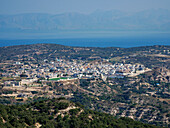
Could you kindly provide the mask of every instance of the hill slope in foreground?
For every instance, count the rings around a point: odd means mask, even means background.
[[[84,109],[79,105],[64,99],[65,98],[60,98],[58,99],[42,100],[38,102],[34,102],[29,104],[19,105],[14,105],[10,106],[0,105],[0,127],[4,128],[5,127],[12,127],[10,128],[17,127],[28,127],[55,128],[53,127],[62,128],[86,128],[90,127],[99,128],[99,127],[104,128],[108,127],[123,128],[156,128],[156,126],[150,125],[135,121],[129,118],[124,118],[116,119],[112,116],[107,114],[102,113]]]

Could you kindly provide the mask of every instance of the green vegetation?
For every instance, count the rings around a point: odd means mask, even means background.
[[[114,127],[115,128],[156,128],[156,126],[151,125],[138,122],[128,118],[124,118],[116,119],[112,116],[111,115],[93,111],[91,110],[85,110],[71,102],[62,98],[60,99],[54,99],[42,100],[38,102],[34,102],[30,104],[18,105],[14,105],[10,106],[0,105],[0,127],[5,128],[12,128],[16,127],[20,128],[22,127],[26,127],[30,128],[35,127],[36,124],[44,128],[92,128],[90,127],[97,128],[106,128],[106,127],[110,128]],[[71,109],[68,111],[65,110],[70,106],[75,106],[78,108],[74,109]],[[66,111],[62,114],[61,115],[62,110]]]
[[[48,80],[52,80],[55,81],[60,80],[64,80],[69,78],[65,77],[60,77],[58,78],[52,78]]]

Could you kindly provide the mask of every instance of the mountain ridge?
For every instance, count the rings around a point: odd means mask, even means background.
[[[89,14],[75,13],[64,13],[58,14],[36,13],[29,13],[10,15],[0,15],[0,32],[7,32],[14,31],[19,32],[36,31],[38,32],[43,31],[47,32],[50,31],[54,32],[63,31],[83,30],[81,31],[88,30],[90,31],[95,30],[125,30],[129,31],[130,30],[134,30],[134,31],[138,30],[159,31],[157,30],[164,31],[169,31],[170,29],[170,25],[169,27],[170,21],[170,10],[163,9],[159,9],[153,10],[151,8],[151,10],[147,10],[134,13],[127,13],[119,11],[114,10],[110,11],[97,11],[93,13]]]

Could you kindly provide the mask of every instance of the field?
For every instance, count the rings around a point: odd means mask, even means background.
[[[55,80],[53,81],[61,80],[69,79],[66,77],[61,77],[57,78],[52,78],[48,80]]]

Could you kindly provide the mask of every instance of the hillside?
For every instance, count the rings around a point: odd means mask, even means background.
[[[20,105],[14,105],[10,106],[0,105],[0,127],[6,128],[6,127],[10,128],[19,127],[26,127],[30,128],[33,127],[40,128],[38,127],[45,128],[56,128],[54,127],[61,128],[92,128],[90,127],[99,128],[109,127],[122,128],[130,128],[128,127],[135,128],[159,128],[157,126],[141,123],[142,122],[133,121],[132,119],[126,118],[115,119],[113,116],[106,114],[90,110],[86,110],[84,109],[79,105],[66,100],[62,98],[58,98],[60,99],[54,99],[42,100],[28,104]]]
[[[124,117],[128,117],[140,122],[152,124],[159,126],[169,126],[169,112],[170,108],[169,106],[170,102],[169,98],[170,76],[170,46],[148,46],[128,48],[106,47],[108,48],[88,47],[73,47],[54,44],[34,44],[32,45],[20,45],[16,46],[0,47],[0,103],[5,105],[24,104],[36,101],[40,98],[53,98],[64,97],[74,102],[80,102],[87,109],[89,109],[110,114],[118,118]]]
[[[111,61],[115,61],[114,57],[119,57],[121,58],[115,62],[121,62],[125,61],[127,63],[139,63],[143,64],[148,67],[155,67],[164,66],[168,68],[169,66],[168,62],[169,60],[169,54],[170,46],[157,46],[159,45],[151,46],[136,47],[130,48],[125,48],[109,47],[105,48],[91,47],[74,47],[66,46],[55,44],[34,44],[32,45],[22,45],[14,46],[0,47],[0,62],[3,62],[9,60],[17,61],[18,60],[28,61],[28,60],[37,62],[38,61],[42,61],[46,59],[50,61],[55,61],[57,57],[58,58],[65,59],[74,59],[87,60],[91,58],[100,59],[100,58],[105,59],[110,59]]]

